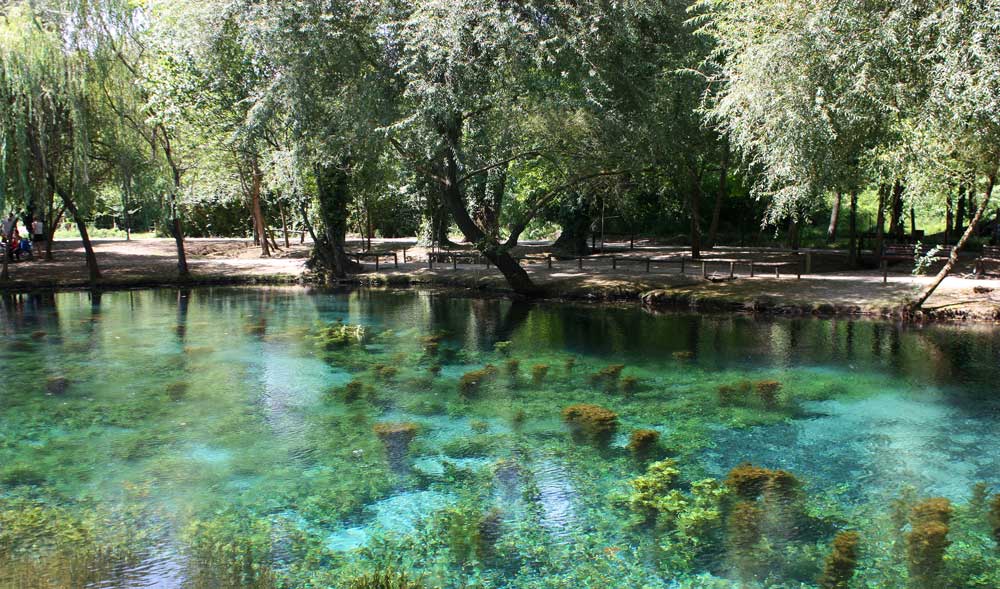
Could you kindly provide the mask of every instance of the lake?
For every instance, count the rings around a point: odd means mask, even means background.
[[[849,587],[1000,587],[1000,329],[994,326],[918,326],[874,321],[651,312],[632,306],[520,302],[434,290],[310,290],[295,288],[204,288],[7,295],[2,300],[4,346],[0,347],[0,587],[423,587],[542,588]]]

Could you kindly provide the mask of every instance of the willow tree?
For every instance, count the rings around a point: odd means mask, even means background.
[[[69,13],[54,9],[35,9],[29,2],[17,2],[7,6],[0,15],[0,119],[0,191],[7,209],[16,205],[26,207],[46,190],[58,196],[77,225],[84,247],[90,282],[97,282],[101,276],[79,201],[93,196],[89,186],[89,159],[92,148],[93,103],[86,80],[93,71],[92,55],[72,35],[68,20]]]
[[[759,172],[753,194],[769,201],[765,221],[774,224],[789,218],[793,223],[829,191],[851,194],[850,262],[857,263],[856,224],[858,194],[869,183],[874,150],[880,146],[891,110],[856,79],[857,70],[866,65],[848,40],[843,38],[845,27],[855,24],[850,13],[830,2],[788,2],[780,0],[705,0],[695,5],[695,22],[701,24],[701,32],[713,38],[717,48],[707,66],[714,93],[707,100],[709,118],[721,126],[748,168]]]

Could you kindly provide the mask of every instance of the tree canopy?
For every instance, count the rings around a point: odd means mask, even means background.
[[[101,211],[130,228],[137,222],[176,239],[179,275],[185,276],[184,227],[197,234],[253,235],[265,257],[277,246],[273,227],[293,219],[314,236],[317,269],[341,277],[358,270],[344,250],[348,231],[412,236],[447,245],[456,234],[483,253],[520,293],[536,289],[510,251],[527,235],[551,235],[565,255],[585,255],[598,218],[609,217],[611,232],[674,239],[679,233],[695,255],[721,241],[787,231],[794,246],[800,229],[830,215],[830,239],[835,241],[841,198],[850,196],[850,259],[858,264],[858,213],[863,206],[878,212],[872,231],[882,240],[903,237],[905,204],[933,212],[943,242],[973,240],[989,209],[1000,153],[1000,1],[907,0],[902,2],[757,0],[505,1],[183,0],[15,0],[0,8],[0,193],[4,207],[55,222],[65,214],[79,225],[95,280],[100,272],[85,232]]]

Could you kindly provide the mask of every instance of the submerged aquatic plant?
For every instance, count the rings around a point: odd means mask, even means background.
[[[416,435],[419,430],[419,426],[411,422],[383,422],[377,423],[373,426],[373,431],[383,443],[400,443],[408,445]]]
[[[531,371],[532,383],[537,386],[541,384],[544,380],[549,370],[549,365],[545,364],[537,364],[532,367]]]
[[[572,356],[567,357],[564,363],[564,371],[568,374],[573,373],[576,363],[576,358]]]
[[[681,350],[672,352],[672,356],[675,360],[684,361],[693,359],[695,355],[693,351],[687,350]]]
[[[923,501],[914,506],[910,515],[911,530],[907,537],[907,562],[911,585],[915,587],[937,587],[944,568],[944,554],[950,543],[947,537],[952,513],[950,501],[944,498],[931,498]]]
[[[632,510],[650,517],[662,512],[672,513],[679,510],[679,503],[683,496],[676,488],[676,479],[680,473],[674,460],[668,458],[648,465],[646,473],[628,481],[633,490],[627,498],[626,502]]]
[[[347,584],[347,589],[423,589],[424,585],[421,582],[410,579],[405,573],[390,570],[379,571],[358,576],[350,580]]]
[[[516,385],[518,381],[520,373],[520,362],[516,359],[509,359],[505,365],[507,375],[511,385]]]
[[[754,391],[759,399],[767,408],[772,408],[778,405],[778,395],[782,387],[781,382],[774,380],[757,381],[754,385]]]
[[[321,347],[327,350],[332,350],[345,347],[350,345],[361,344],[367,342],[371,336],[365,326],[359,325],[351,325],[340,322],[335,322],[319,329],[316,338],[317,344]]]
[[[717,389],[717,395],[720,406],[733,406],[745,404],[753,387],[751,381],[742,381],[735,384],[726,384],[720,385]]]
[[[494,344],[494,348],[495,352],[501,355],[505,356],[509,356],[511,349],[511,341],[499,341]]]
[[[857,549],[860,537],[856,531],[845,531],[837,534],[833,541],[831,551],[825,561],[823,572],[818,582],[820,589],[848,589],[851,580],[854,576],[857,565],[858,551]]]
[[[470,371],[462,375],[459,380],[459,392],[462,397],[466,398],[470,398],[476,395],[484,385],[494,380],[497,374],[497,370],[492,364],[488,364],[482,369]]]
[[[627,447],[630,452],[636,457],[642,459],[649,457],[658,448],[660,437],[660,433],[654,430],[646,429],[639,429],[632,432]]]
[[[762,526],[764,515],[763,510],[752,501],[740,501],[732,509],[727,519],[727,558],[736,576],[745,581],[752,580],[758,576],[766,562],[766,550],[762,547],[763,533]]]
[[[474,560],[484,560],[492,554],[501,532],[501,513],[497,508],[493,508],[485,512],[473,505],[462,505],[445,509],[438,513],[438,525],[448,547],[451,558],[458,564],[465,564]]]
[[[742,498],[749,501],[755,500],[763,493],[765,485],[772,475],[772,471],[768,469],[755,466],[749,463],[742,463],[731,470],[728,475],[726,481],[726,485],[735,493]]]
[[[990,522],[994,538],[999,548],[1000,546],[1000,494],[996,494],[992,499],[990,509]]]
[[[592,386],[602,386],[609,392],[617,390],[621,374],[626,365],[623,364],[613,364],[605,367],[590,376],[589,380]]]
[[[630,375],[631,376],[625,376],[621,381],[621,390],[625,395],[630,396],[638,392],[640,386],[640,382],[638,378]]]
[[[606,445],[618,429],[618,414],[601,406],[590,404],[576,404],[564,408],[562,412],[563,420],[569,425],[571,433],[576,440],[593,443],[597,445]]]

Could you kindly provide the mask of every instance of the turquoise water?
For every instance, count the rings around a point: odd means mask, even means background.
[[[8,296],[4,298],[0,427],[0,587],[359,587],[366,574],[390,569],[428,587],[816,587],[836,533],[850,529],[860,533],[851,587],[999,587],[998,507],[990,508],[1000,483],[1000,330],[992,327],[911,327],[881,322],[652,313],[633,307],[522,303],[423,290],[315,292],[298,289],[197,289]],[[939,555],[918,553],[912,507],[933,496],[951,500],[946,546]],[[794,476],[794,488],[745,496],[726,477],[744,462]],[[586,424],[565,422],[563,408],[584,402],[617,413],[617,426],[590,437]],[[656,431],[660,440],[642,453],[629,448],[630,433],[639,428]],[[623,365],[614,376],[594,376],[612,365]],[[664,463],[677,474],[655,478]]]

